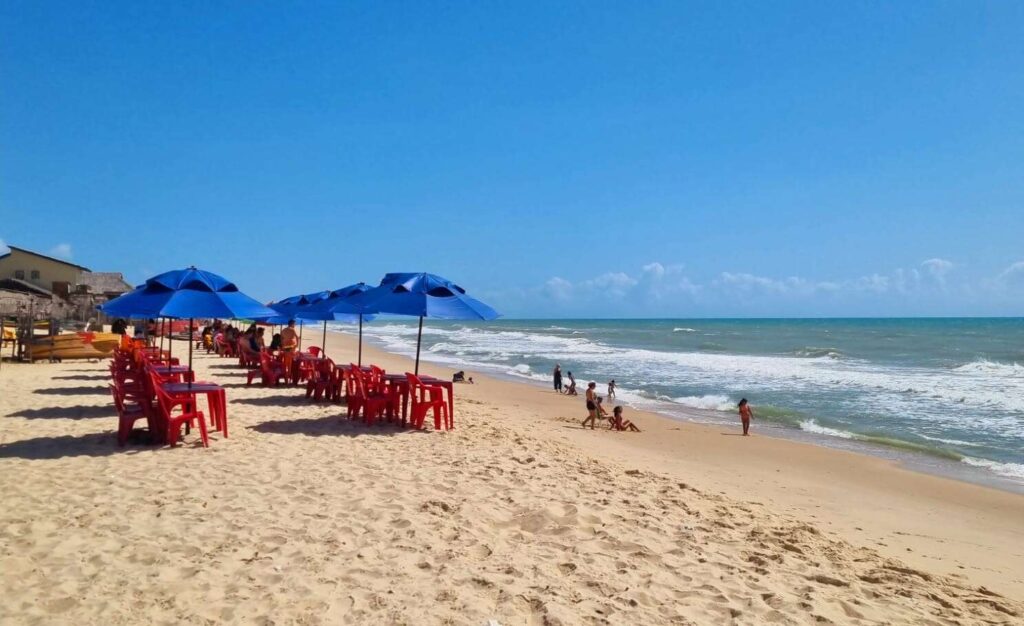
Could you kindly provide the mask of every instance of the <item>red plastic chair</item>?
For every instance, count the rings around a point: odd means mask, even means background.
[[[382,393],[375,393],[368,391],[366,377],[357,367],[351,371],[355,382],[355,391],[358,402],[361,406],[363,421],[368,424],[372,424],[376,420],[383,416],[388,409],[393,406],[393,400],[392,396]]]
[[[320,355],[321,353],[321,348],[316,346],[311,346],[307,348],[307,352],[308,352],[315,357]]]
[[[191,395],[185,396],[171,396],[158,385],[156,387],[157,402],[161,416],[166,426],[166,443],[172,447],[176,446],[181,433],[181,425],[193,425],[198,422],[201,439],[204,447],[209,447],[209,442],[205,418],[203,413],[195,409],[194,399]],[[179,405],[183,411],[176,415],[173,409]]]
[[[313,373],[308,380],[306,388],[306,398],[312,397],[317,401],[324,397],[330,400],[332,386],[334,381],[334,362],[329,359],[325,359],[318,363]]]
[[[348,367],[341,368],[341,372],[345,388],[345,393],[346,413],[347,417],[352,418],[353,414],[358,417],[362,408],[361,396],[359,396],[353,371],[357,368],[354,364]]]
[[[368,374],[364,373],[364,378],[367,382],[369,391],[372,393],[383,393],[386,386],[384,380],[385,370],[375,365],[370,365],[370,373]]]
[[[251,385],[253,380],[257,375],[261,375],[261,384],[264,386],[277,386],[281,380],[286,380],[286,374],[281,364],[273,360],[267,352],[261,352],[259,359],[259,368],[250,370],[247,375],[247,386]]]
[[[135,422],[140,419],[146,419],[150,433],[155,433],[155,425],[151,409],[147,403],[133,403],[129,405],[123,392],[116,384],[110,384],[109,386],[119,418],[117,439],[118,445],[123,447],[127,442],[134,427]]]
[[[320,362],[318,361],[301,358],[297,356],[294,362],[297,373],[295,384],[308,381],[313,377]]]
[[[424,384],[416,375],[406,372],[409,387],[410,409],[410,418],[413,428],[421,429],[428,411],[433,409],[434,415],[434,430],[440,430],[442,425],[442,416],[445,430],[451,429],[452,425],[445,397],[445,390],[441,386]]]

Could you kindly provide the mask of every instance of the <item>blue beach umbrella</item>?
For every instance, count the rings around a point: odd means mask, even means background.
[[[377,316],[370,314],[366,314],[357,307],[351,304],[351,297],[370,291],[371,287],[362,282],[331,291],[329,296],[323,300],[310,306],[310,310],[321,312],[331,315],[330,319],[350,323],[359,322],[358,364],[361,366],[362,326],[364,319],[369,322]],[[325,321],[324,344],[326,340],[326,323]]]
[[[448,279],[430,273],[388,273],[379,286],[351,297],[347,302],[357,310],[366,313],[386,313],[419,317],[415,371],[417,375],[421,347],[423,318],[470,320],[493,320],[501,315],[494,309],[480,301],[467,295],[465,290]]]
[[[156,318],[161,317],[189,319],[191,323],[194,318],[254,318],[277,313],[241,292],[234,283],[216,274],[191,267],[183,270],[175,270],[152,277],[139,287],[100,306],[100,310],[111,316]],[[192,364],[192,342],[189,340],[189,369]]]
[[[326,332],[326,320],[335,319],[322,313],[309,310],[310,306],[327,298],[332,293],[329,291],[322,291],[309,294],[291,296],[267,305],[277,313],[272,316],[262,317],[255,320],[275,324],[286,324],[292,320],[300,320],[300,334],[299,341],[301,347],[303,320],[324,320],[324,332]]]

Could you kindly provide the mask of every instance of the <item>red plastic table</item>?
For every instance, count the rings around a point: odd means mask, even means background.
[[[195,382],[194,373],[188,366],[178,365],[151,365],[154,372],[163,379],[170,379],[166,382],[172,382],[176,383],[185,382]]]
[[[409,386],[407,377],[403,374],[385,374],[382,378],[388,386],[392,389],[392,393],[401,396],[401,418],[403,427],[407,425],[408,406],[409,396]]]
[[[228,435],[226,393],[223,387],[212,382],[199,381],[191,383],[168,383],[161,387],[168,393],[175,396],[188,395],[195,397],[201,393],[206,395],[212,424],[214,428],[221,431],[226,439]]]

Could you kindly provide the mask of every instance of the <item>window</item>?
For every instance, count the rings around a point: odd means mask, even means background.
[[[25,276],[24,271],[22,270],[16,270],[14,276],[15,278],[20,280],[24,280]]]
[[[37,270],[32,270],[30,275],[32,280],[39,280],[40,278],[40,272]]]

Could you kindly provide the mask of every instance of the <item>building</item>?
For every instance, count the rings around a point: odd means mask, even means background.
[[[82,272],[91,272],[88,268],[28,250],[8,245],[9,252],[0,257],[0,279],[10,278],[30,283],[59,295],[67,295],[78,282],[79,276]]]
[[[30,294],[35,297],[53,300],[52,312],[66,311],[75,317],[85,320],[96,315],[95,306],[132,289],[124,280],[122,274],[114,272],[94,272],[82,266],[25,249],[8,245],[9,252],[0,257],[0,288]]]

